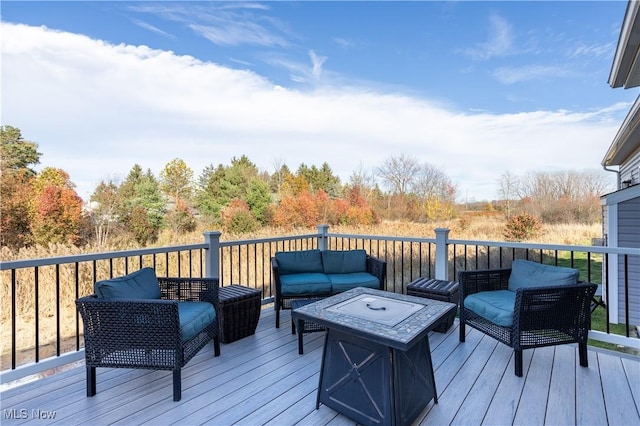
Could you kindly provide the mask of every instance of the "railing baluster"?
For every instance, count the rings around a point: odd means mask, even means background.
[[[56,280],[55,278],[56,296],[55,310],[56,320],[56,355],[60,357],[61,351],[61,321],[60,314],[61,316],[60,305],[61,300],[60,281],[60,264],[55,264],[55,272]]]
[[[35,363],[39,362],[40,356],[39,352],[40,347],[39,340],[39,336],[40,318],[39,314],[40,310],[39,297],[39,267],[34,268],[34,282],[35,290],[34,288],[35,296],[35,307],[34,311],[35,319],[35,331]]]

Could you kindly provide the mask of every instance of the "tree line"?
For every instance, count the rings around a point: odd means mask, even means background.
[[[319,223],[353,225],[371,225],[387,219],[426,222],[456,218],[461,207],[456,202],[458,187],[439,167],[402,154],[391,156],[369,173],[357,168],[344,185],[326,162],[319,166],[302,164],[293,172],[283,161],[275,161],[272,174],[261,170],[245,155],[232,159],[230,164],[209,165],[196,177],[193,170],[180,158],[173,159],[155,176],[150,169],[145,170],[135,163],[122,181],[102,180],[93,191],[86,206],[78,195],[69,175],[62,169],[47,167],[37,173],[34,168],[40,161],[39,144],[23,139],[20,129],[8,125],[0,127],[2,177],[0,219],[0,243],[12,248],[53,243],[106,246],[113,238],[131,239],[142,245],[155,242],[162,230],[168,229],[177,234],[190,232],[201,227],[235,233],[250,232],[264,226],[287,228],[314,226]],[[560,182],[540,173],[520,178],[505,173],[500,184],[501,200],[484,207],[502,210],[508,216],[527,209],[548,222],[567,220],[566,211],[571,210],[571,220],[588,221],[598,220],[594,212],[601,187],[596,175],[586,176],[570,172],[567,181]],[[556,182],[557,192],[545,189],[550,180]],[[584,189],[584,177],[588,177],[589,190]]]

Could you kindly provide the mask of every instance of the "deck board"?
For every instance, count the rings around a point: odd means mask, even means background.
[[[208,345],[189,362],[182,372],[182,401],[172,401],[172,372],[119,369],[97,369],[97,396],[86,398],[85,370],[81,362],[74,367],[4,391],[0,395],[3,425],[41,424],[45,421],[32,416],[38,411],[55,411],[55,418],[46,420],[47,424],[122,425],[140,424],[157,425],[173,424],[258,425],[356,425],[352,420],[323,405],[315,409],[324,333],[311,333],[304,336],[304,355],[298,355],[296,336],[291,334],[289,311],[283,312],[281,329],[275,329],[273,309],[263,309],[256,334],[221,347],[221,356],[214,358],[212,345]],[[589,368],[579,367],[576,345],[568,345],[523,351],[524,378],[513,375],[513,350],[467,326],[466,343],[459,343],[457,322],[447,333],[432,333],[429,338],[439,400],[439,404],[429,403],[413,425],[452,424],[456,425],[503,424],[640,424],[638,410],[640,395],[640,359],[589,348]],[[21,410],[27,413],[27,419],[10,418]]]
[[[574,372],[576,367],[575,349],[567,345],[562,345],[555,348],[555,354],[553,362],[553,367],[548,395],[547,408],[545,415],[545,423],[555,425],[576,424],[576,380]]]

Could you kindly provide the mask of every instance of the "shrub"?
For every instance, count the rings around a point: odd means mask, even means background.
[[[244,200],[235,199],[225,208],[221,212],[223,228],[225,231],[234,234],[239,234],[256,231],[261,225],[254,215],[250,212],[248,204]]]
[[[527,213],[520,213],[522,214],[515,215],[510,218],[505,226],[504,232],[504,236],[507,241],[523,241],[535,237],[540,232],[541,226],[540,220],[536,217]]]

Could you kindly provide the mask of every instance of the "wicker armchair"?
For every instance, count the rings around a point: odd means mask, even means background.
[[[588,368],[587,349],[587,339],[591,320],[590,303],[597,288],[596,284],[580,282],[574,285],[560,285],[520,288],[515,291],[515,304],[513,312],[513,322],[510,327],[502,326],[484,318],[465,306],[465,297],[477,293],[508,289],[509,278],[511,274],[511,268],[488,270],[464,271],[459,272],[459,279],[461,296],[460,301],[459,327],[460,333],[459,338],[460,342],[465,342],[465,326],[468,325],[490,336],[514,349],[515,375],[519,377],[523,375],[522,351],[525,349],[570,343],[578,343],[580,365]]]
[[[76,305],[84,323],[84,331],[87,396],[91,397],[96,394],[96,367],[121,368],[134,368],[173,371],[173,401],[181,400],[181,368],[209,342],[213,339],[215,356],[219,356],[220,352],[218,317],[219,319],[218,279],[204,278],[166,278],[158,277],[161,299],[106,299],[93,295],[76,299]],[[199,302],[211,302],[216,312],[215,320],[205,325],[191,326],[188,339],[183,339],[179,314],[179,302]]]

